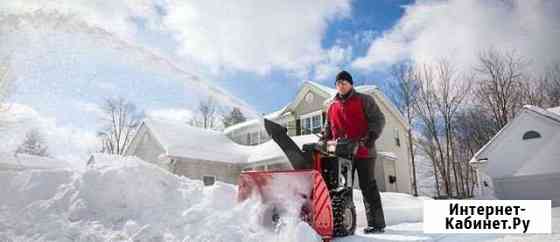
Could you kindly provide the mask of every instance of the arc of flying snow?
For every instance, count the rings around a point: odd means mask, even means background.
[[[55,11],[46,12],[42,10],[37,10],[29,13],[13,14],[0,14],[0,26],[4,25],[9,27],[8,31],[18,31],[18,25],[25,23],[31,23],[35,28],[40,25],[45,27],[49,23],[53,24],[53,28],[69,32],[80,32],[96,36],[99,40],[104,39],[109,43],[113,44],[112,49],[119,50],[128,51],[138,55],[148,62],[159,66],[168,69],[169,73],[177,75],[180,80],[188,82],[204,89],[208,95],[218,99],[218,100],[231,106],[237,106],[245,112],[251,115],[260,116],[249,104],[208,81],[204,81],[196,75],[189,72],[182,68],[175,62],[152,49],[132,43],[132,41],[124,39],[109,31],[96,25],[92,25],[84,21],[79,19],[74,15],[62,14]]]

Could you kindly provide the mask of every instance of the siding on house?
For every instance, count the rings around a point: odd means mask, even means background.
[[[165,150],[158,143],[154,137],[147,128],[139,138],[140,139],[138,145],[135,150],[135,155],[143,160],[158,164],[159,164],[163,161],[159,158],[161,154],[165,154]]]
[[[216,180],[232,184],[237,184],[239,175],[240,175],[242,169],[240,164],[227,163],[205,160],[190,159],[181,157],[171,157],[169,158],[175,162],[171,169],[176,174],[184,176],[193,179],[203,180],[202,179],[203,176],[215,176]]]

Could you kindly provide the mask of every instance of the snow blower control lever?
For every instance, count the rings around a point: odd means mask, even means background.
[[[303,144],[302,149],[288,136],[286,128],[265,118],[264,122],[265,128],[270,137],[277,143],[285,154],[294,170],[254,171],[245,171],[240,174],[238,200],[243,201],[254,195],[258,196],[264,204],[270,206],[262,216],[262,225],[273,225],[282,215],[284,201],[270,191],[287,191],[293,194],[298,194],[304,201],[301,206],[300,216],[302,220],[308,222],[325,241],[338,237],[352,235],[356,228],[356,213],[353,198],[353,158],[357,149],[357,143],[344,139],[322,142]]]

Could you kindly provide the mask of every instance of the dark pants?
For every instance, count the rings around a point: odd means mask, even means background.
[[[368,226],[375,227],[379,227],[383,228],[386,226],[385,221],[382,205],[380,194],[377,185],[374,173],[375,163],[376,159],[374,156],[373,158],[361,159],[356,159],[354,163],[357,170],[359,181],[359,185],[362,192]]]

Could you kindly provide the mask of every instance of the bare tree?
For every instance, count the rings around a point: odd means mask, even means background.
[[[138,111],[135,105],[122,98],[107,98],[102,108],[104,115],[102,119],[105,127],[98,133],[98,137],[101,139],[102,147],[101,152],[113,154],[123,155],[128,147],[137,128],[143,116],[143,113]]]
[[[244,115],[238,107],[234,107],[231,112],[223,117],[223,121],[224,127],[228,127],[232,125],[246,121],[246,117]]]
[[[541,107],[547,106],[548,97],[546,87],[547,81],[546,76],[544,78],[532,77],[528,77],[523,81],[519,83],[521,87],[519,92],[521,96],[521,105],[533,105]]]
[[[453,171],[455,182],[455,188],[458,195],[461,191],[464,186],[458,186],[464,181],[458,179],[461,172],[457,166],[458,161],[455,156],[454,149],[455,143],[454,122],[454,118],[457,112],[470,90],[470,86],[473,78],[470,76],[459,76],[459,74],[448,60],[441,60],[436,67],[438,83],[439,83],[436,93],[436,105],[443,123],[445,146],[445,158],[449,163]],[[446,174],[450,174],[449,169]]]
[[[443,149],[441,137],[440,120],[438,114],[436,103],[436,97],[434,84],[435,78],[434,70],[431,66],[418,64],[415,68],[414,78],[419,83],[418,88],[417,99],[414,104],[414,108],[417,115],[421,122],[423,138],[422,146],[425,152],[429,156],[432,161],[435,177],[437,196],[440,196],[438,177],[438,171],[441,176],[446,194],[449,194],[449,188],[447,170],[445,167],[445,161],[442,150]]]
[[[11,81],[9,77],[9,67],[8,58],[3,59],[5,60],[0,60],[0,111],[4,111],[4,108],[3,104],[11,90]]]
[[[414,109],[422,124],[424,137],[423,142],[424,151],[429,155],[432,160],[434,167],[434,173],[437,179],[437,170],[441,176],[446,195],[453,196],[452,184],[455,184],[455,190],[457,195],[464,194],[462,187],[461,171],[457,164],[457,157],[453,151],[455,146],[454,119],[458,111],[469,92],[472,77],[460,74],[451,63],[445,60],[442,60],[432,65],[418,65],[415,69],[414,79],[419,82],[418,87],[417,99],[414,103]],[[454,182],[450,181],[454,177]]]
[[[543,88],[545,93],[546,99],[546,106],[553,107],[560,106],[560,64],[558,63],[549,67],[547,71],[543,80]]]
[[[524,70],[529,63],[514,51],[499,51],[495,49],[489,49],[479,54],[479,65],[474,69],[480,74],[482,78],[479,82],[475,92],[476,97],[483,109],[492,114],[494,122],[494,129],[497,132],[511,120],[522,106],[524,96],[522,92],[524,86],[522,80],[524,77]]]
[[[44,138],[43,134],[37,129],[32,129],[26,133],[25,138],[23,142],[17,149],[15,153],[20,155],[20,153],[47,157],[45,156],[49,156],[48,151],[48,147]]]
[[[474,187],[476,184],[476,175],[475,171],[468,162],[481,147],[487,143],[494,134],[493,126],[493,121],[489,115],[481,110],[480,107],[473,106],[471,107],[464,108],[455,116],[455,139],[457,144],[454,150],[458,160],[463,162],[458,163],[464,171],[461,175],[463,175],[466,196],[472,196]]]
[[[409,127],[407,131],[408,141],[408,151],[411,158],[413,181],[414,196],[418,195],[416,172],[415,157],[414,144],[412,132],[413,123],[415,119],[414,114],[414,105],[416,101],[418,88],[418,84],[414,76],[414,67],[409,63],[402,63],[404,64],[394,65],[391,70],[391,74],[394,81],[389,84],[390,90],[394,100],[399,110],[405,117]]]
[[[198,111],[190,121],[189,120],[190,125],[206,129],[216,129],[219,116],[219,112],[217,103],[215,101],[212,97],[208,97],[208,99],[199,102]]]

